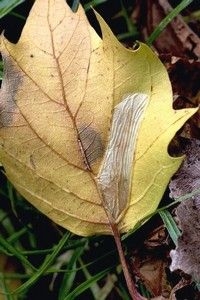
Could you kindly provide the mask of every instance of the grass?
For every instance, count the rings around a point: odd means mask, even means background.
[[[14,189],[2,173],[0,176],[1,181],[0,188],[0,200],[2,204],[0,208],[0,281],[0,290],[4,295],[4,299],[18,299],[32,299],[30,295],[38,291],[42,294],[43,290],[48,299],[68,300],[77,299],[85,299],[104,300],[114,288],[115,297],[127,300],[130,299],[123,281],[121,277],[121,269],[119,268],[115,246],[108,237],[94,237],[84,238],[75,236],[52,223],[43,216],[27,203]],[[159,214],[174,244],[176,245],[180,232],[169,210],[169,206],[175,204],[173,203],[158,210],[154,214]],[[191,1],[187,0],[180,3],[157,27],[147,40],[147,44],[151,45],[171,20],[181,12]],[[117,36],[121,40],[128,37],[137,36],[137,30],[130,20],[129,13],[121,1],[121,9],[118,15],[124,18],[127,26],[127,31]],[[23,2],[23,0],[13,1],[6,1],[4,0],[0,2],[0,18],[4,17],[8,14],[14,15],[18,18],[26,18],[22,15],[17,13],[14,9]],[[93,0],[85,4],[85,10],[89,10],[91,6],[96,7],[100,4],[106,2],[106,0]],[[134,231],[123,236],[124,243],[133,237],[135,232],[142,226],[142,221]],[[145,297],[150,294],[141,283],[140,290]],[[1,267],[8,262],[12,264],[12,270],[8,269],[1,269]],[[0,68],[0,77],[2,78],[3,70],[3,66],[1,61]],[[73,7],[75,10],[79,1],[74,1]],[[185,199],[190,197],[192,195],[186,195]],[[43,232],[43,225],[47,232]],[[176,199],[179,201],[184,199]]]
[[[149,46],[152,45],[152,44],[161,33],[172,20],[185,8],[191,3],[194,1],[192,0],[183,0],[185,1],[181,1],[180,4],[175,7],[158,25],[151,34],[146,41]]]
[[[57,277],[60,285],[58,300],[73,299],[87,290],[93,290],[95,286],[98,291],[99,299],[104,299],[107,295],[105,291],[98,285],[98,281],[113,272],[116,273],[117,261],[106,267],[104,263],[101,269],[101,265],[104,260],[110,260],[110,258],[116,251],[113,243],[112,248],[99,256],[89,260],[85,258],[88,247],[94,247],[94,244],[103,242],[104,237],[95,237],[87,238],[77,237],[66,231],[59,228],[52,234],[57,242],[49,243],[49,247],[44,249],[40,249],[37,241],[40,229],[35,233],[33,229],[34,223],[31,222],[24,224],[24,220],[15,224],[15,215],[18,215],[18,210],[22,208],[24,216],[27,212],[27,208],[31,213],[41,215],[33,209],[19,196],[10,183],[0,187],[0,194],[3,201],[8,201],[10,206],[14,207],[9,211],[9,208],[0,210],[1,230],[2,234],[0,237],[0,253],[5,255],[8,259],[14,257],[16,262],[20,262],[20,268],[24,271],[19,273],[17,269],[12,272],[1,270],[0,277],[0,281],[4,281],[4,287],[3,291],[7,293],[7,299],[17,294],[19,299],[28,296],[31,289],[37,288],[37,283],[41,281],[41,278],[47,278],[51,281],[52,289],[55,289],[53,281],[57,282]],[[16,289],[13,295],[9,286],[10,281],[20,280],[20,286]],[[43,220],[43,215],[38,218]],[[10,202],[14,200],[14,206]],[[11,194],[12,200],[8,199]],[[31,262],[36,261],[36,265]],[[119,292],[123,295],[123,290]],[[42,239],[46,238],[43,234]],[[38,261],[41,261],[38,266]],[[48,291],[48,286],[45,287]]]
[[[0,18],[1,18],[12,12],[13,9],[25,1],[26,0],[1,0],[0,5]]]

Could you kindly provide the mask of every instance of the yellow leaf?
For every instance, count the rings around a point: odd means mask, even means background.
[[[137,50],[128,50],[119,43],[103,20],[98,16],[104,39],[100,38],[89,24],[80,5],[77,13],[73,13],[64,0],[36,0],[22,33],[20,40],[15,46],[1,36],[1,51],[4,61],[5,72],[0,95],[0,160],[5,169],[8,178],[25,198],[55,222],[77,234],[86,236],[97,233],[113,234],[110,225],[112,221],[117,224],[120,231],[125,232],[134,227],[137,222],[155,210],[170,179],[181,163],[182,158],[173,158],[168,155],[167,150],[168,145],[175,133],[196,110],[188,109],[176,111],[172,109],[172,94],[167,72],[155,54],[145,44],[140,44]],[[113,205],[118,205],[117,213],[113,213],[99,183],[105,162],[112,120],[113,112],[118,110],[121,118],[126,119],[126,106],[117,106],[121,101],[134,111],[135,106],[126,101],[129,94],[132,102],[144,94],[145,107],[139,120],[136,134],[132,136],[134,145],[127,148],[135,152],[128,156],[131,163],[124,172],[129,174],[128,183],[122,206],[119,198]],[[125,121],[124,128],[130,128]],[[135,122],[130,118],[130,125]],[[133,115],[129,112],[129,118]]]

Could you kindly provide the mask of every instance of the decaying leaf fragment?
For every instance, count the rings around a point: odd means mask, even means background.
[[[181,270],[187,274],[191,275],[193,279],[199,282],[200,278],[200,248],[199,244],[200,232],[200,197],[194,199],[190,199],[185,201],[177,208],[176,213],[179,220],[179,225],[183,232],[181,236],[178,240],[178,245],[176,249],[171,251],[170,254],[172,261],[170,268],[170,271]]]
[[[89,24],[80,5],[77,13],[73,13],[64,0],[36,0],[24,28],[19,42],[14,45],[1,36],[1,51],[4,61],[4,75],[0,97],[0,160],[9,179],[23,196],[55,222],[77,234],[84,236],[99,233],[112,234],[109,216],[118,227],[120,232],[125,232],[134,227],[136,223],[155,210],[171,177],[180,165],[182,158],[171,158],[167,151],[168,145],[175,133],[195,111],[195,109],[185,109],[176,111],[172,109],[172,96],[171,87],[166,70],[157,57],[146,45],[142,44],[134,51],[126,49],[119,43],[103,20],[98,17],[104,39],[100,38]],[[130,130],[136,130],[135,134],[130,132],[130,144],[125,146],[119,159],[120,170],[118,184],[118,192],[114,191],[114,195],[120,194],[119,200],[113,198],[111,207],[105,200],[105,195],[99,185],[99,177],[102,184],[103,170],[111,140],[112,129],[116,111],[126,98],[131,100],[125,104],[134,112],[129,115]],[[145,105],[141,117],[137,118],[137,111],[140,106],[140,95],[144,95]],[[121,130],[118,142],[122,146],[123,134]],[[128,109],[122,110],[122,117],[126,116]],[[127,128],[126,117],[123,124]],[[116,136],[117,136],[117,127],[114,127]],[[117,165],[115,160],[113,167]]]
[[[171,251],[170,256],[171,254],[172,261],[170,269],[173,271],[179,269],[192,276],[193,280],[200,281],[200,247],[199,243],[200,239],[200,195],[197,195],[183,202],[177,207],[176,212],[182,233],[178,240],[178,244],[176,249]],[[177,174],[170,184],[171,196],[176,198],[177,197],[182,196],[195,191],[195,190],[200,189],[200,141],[193,139],[187,146],[185,150],[187,157],[183,165]]]

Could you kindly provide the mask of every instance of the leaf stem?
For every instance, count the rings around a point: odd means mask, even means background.
[[[110,225],[112,229],[115,242],[118,252],[124,275],[126,282],[128,290],[132,299],[135,300],[142,300],[147,299],[143,297],[138,293],[129,271],[127,262],[125,258],[124,253],[121,242],[119,231],[115,223],[110,223]]]

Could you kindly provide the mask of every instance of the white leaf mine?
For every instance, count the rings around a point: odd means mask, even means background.
[[[116,106],[114,110],[109,140],[102,165],[97,180],[99,188],[101,193],[105,208],[115,221],[117,219],[127,206],[131,187],[131,182],[134,159],[135,150],[140,126],[149,98],[146,94],[138,93],[137,94],[129,95]]]

